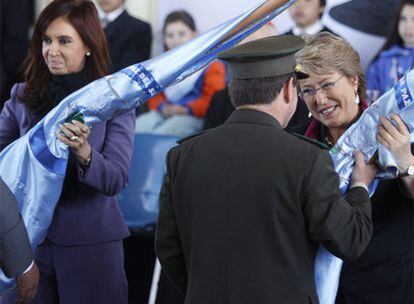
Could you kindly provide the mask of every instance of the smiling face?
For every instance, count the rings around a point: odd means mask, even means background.
[[[303,98],[309,110],[314,118],[330,129],[337,129],[345,131],[352,122],[357,118],[359,111],[359,107],[355,102],[358,85],[357,77],[350,79],[337,72],[329,74],[320,75],[313,73],[309,73],[310,77],[306,79],[300,80],[300,85],[301,91],[316,89],[319,89],[314,96]],[[325,90],[320,90],[321,87],[325,87]]]
[[[325,7],[321,6],[320,0],[300,0],[289,9],[289,13],[296,24],[299,28],[305,28],[311,25],[318,20],[320,16],[323,12],[324,8]]]
[[[403,6],[400,16],[398,27],[398,31],[406,47],[409,47],[413,48],[414,46],[414,5],[411,5],[407,4]]]
[[[43,58],[50,72],[55,75],[62,75],[79,72],[84,68],[86,57],[86,53],[90,51],[83,42],[79,34],[73,26],[67,21],[61,17],[54,20],[49,26],[43,35],[42,46],[42,52]]]
[[[195,37],[196,33],[184,23],[180,21],[175,21],[177,22],[172,22],[166,25],[164,35],[164,42],[168,50],[172,49],[185,43],[189,41]]]

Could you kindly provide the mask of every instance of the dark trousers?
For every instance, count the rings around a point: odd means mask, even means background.
[[[124,258],[122,241],[116,241],[84,246],[61,246],[53,244],[48,241],[44,241],[36,250],[36,260],[40,273],[40,280],[37,294],[33,304],[99,304],[124,304],[128,303],[127,287],[127,282],[124,269]],[[16,290],[2,298],[2,304],[14,303],[14,299],[16,295]]]
[[[185,300],[185,298],[183,294],[175,287],[164,272],[161,272],[160,278],[159,280],[156,300],[156,304],[184,304]]]

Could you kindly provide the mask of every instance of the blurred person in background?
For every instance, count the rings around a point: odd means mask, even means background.
[[[215,61],[205,68],[195,73],[176,85],[171,86],[165,89],[164,92],[154,97],[148,101],[150,111],[139,116],[136,122],[136,133],[148,133],[166,135],[172,135],[184,137],[198,131],[203,127],[204,119],[211,101],[213,95],[224,88],[226,84],[226,69],[224,63],[219,61]],[[184,44],[194,38],[197,34],[196,27],[193,17],[185,11],[173,11],[166,17],[163,28],[163,39],[166,52],[167,51]]]
[[[92,131],[88,126],[77,120],[70,120],[60,126],[59,140],[69,146],[70,153],[62,192],[45,239],[36,249],[35,259],[40,271],[40,283],[34,303],[75,303],[79,304],[104,303],[127,303],[127,283],[124,268],[124,256],[122,240],[130,234],[118,206],[116,196],[127,184],[133,143],[135,115],[132,111],[96,125]],[[25,83],[16,84],[0,115],[0,150],[24,134],[69,94],[108,73],[109,57],[105,35],[100,24],[95,4],[88,0],[57,0],[52,2],[42,11],[35,26],[26,61]],[[2,298],[2,303],[14,303],[13,292]]]
[[[397,8],[394,24],[390,30],[387,40],[381,50],[375,57],[367,72],[367,99],[368,103],[372,103],[396,84],[403,75],[414,67],[414,0],[402,0]]]
[[[0,111],[4,103],[10,96],[10,90],[14,83],[21,81],[23,72],[22,65],[27,52],[29,41],[29,29],[33,22],[34,12],[34,0],[1,0],[0,5],[0,32],[1,30],[0,58]]]
[[[295,24],[291,30],[285,34],[292,34],[297,36],[301,36],[312,35],[322,31],[326,31],[333,32],[323,24],[321,20],[325,9],[326,4],[326,0],[299,0],[293,5],[289,8],[289,13]]]
[[[152,33],[150,24],[130,15],[125,8],[125,0],[97,0],[99,16],[108,42],[111,64],[110,72],[115,72],[130,65],[149,59],[151,53]]]

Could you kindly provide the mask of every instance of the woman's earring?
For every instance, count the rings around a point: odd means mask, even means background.
[[[354,101],[356,105],[357,103],[357,106],[360,102],[360,99],[358,95],[357,95]]]
[[[308,113],[308,118],[311,118],[312,116],[311,112]]]
[[[86,54],[87,57],[90,57],[91,56],[91,52],[88,51]]]

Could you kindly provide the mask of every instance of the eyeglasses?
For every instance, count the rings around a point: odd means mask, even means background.
[[[298,96],[305,100],[310,100],[315,97],[318,91],[320,90],[325,93],[328,92],[338,85],[340,79],[344,77],[346,75],[342,75],[336,80],[332,82],[328,82],[321,84],[319,88],[305,88],[301,90],[298,94]]]

